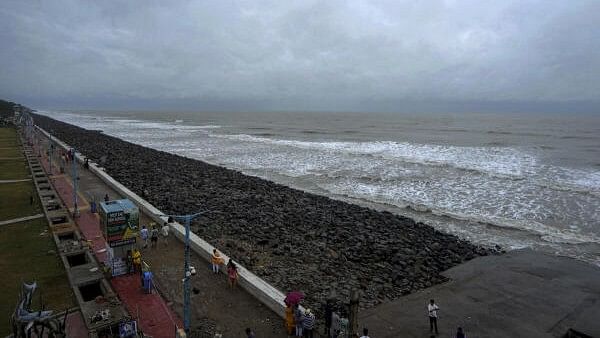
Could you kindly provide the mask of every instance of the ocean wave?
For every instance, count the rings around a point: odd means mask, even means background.
[[[111,119],[110,121],[120,125],[125,125],[133,129],[143,130],[147,129],[160,130],[180,130],[189,131],[211,129],[219,129],[223,127],[220,125],[181,125],[176,123],[164,122],[158,122],[146,121],[131,119]]]
[[[210,137],[224,138],[242,142],[249,142],[345,154],[358,155],[432,167],[447,168],[462,170],[468,173],[480,174],[513,181],[526,180],[543,188],[558,191],[573,192],[600,196],[600,171],[565,168],[538,163],[536,156],[516,148],[504,147],[498,145],[483,147],[465,147],[442,145],[414,144],[405,142],[379,141],[370,142],[308,141],[277,139],[274,133],[265,132],[254,135],[240,134],[233,135],[211,132],[224,127],[220,125],[182,125],[178,123],[147,121],[122,117],[96,116],[67,112],[38,111],[43,114],[53,116],[66,121],[74,122],[86,128],[119,134],[128,130],[164,130],[170,133],[178,131],[187,133],[200,132]],[[252,127],[252,129],[261,130],[269,129],[263,127]],[[137,142],[144,143],[142,134]],[[372,176],[377,177],[381,173],[373,172]],[[154,135],[158,138],[162,137],[158,134]],[[172,137],[171,133],[165,136]]]
[[[539,163],[537,157],[519,149],[507,147],[466,147],[387,141],[359,142],[325,141],[320,142],[280,139],[243,134],[224,134],[210,133],[208,137],[223,138],[248,143],[248,142],[303,149],[371,157],[433,167],[446,167],[513,181],[527,180],[541,187],[556,190],[595,194],[600,193],[600,172],[596,171],[553,166]]]
[[[590,195],[600,197],[600,187],[598,187],[599,182],[595,180],[591,181],[586,179],[580,179],[574,181],[580,183],[573,184],[573,182],[565,182],[561,183],[556,181],[539,180],[534,182],[533,183],[540,187],[549,189],[557,191],[567,192],[571,192]]]
[[[472,170],[492,174],[504,175],[508,177],[521,176],[536,165],[537,161],[535,157],[516,149],[503,147],[465,147],[421,144],[416,144],[405,142],[384,141],[364,142],[325,141],[321,142],[279,139],[260,137],[244,134],[211,134],[210,137],[224,138],[244,142],[251,142],[331,152],[339,152],[358,155],[368,155],[391,159],[397,159],[413,163],[441,166],[445,165],[467,170]]]
[[[375,194],[363,193],[355,193],[342,189],[335,185],[331,184],[317,184],[320,188],[333,194],[344,197],[363,200],[369,203],[374,203],[396,207],[402,209],[406,209],[425,214],[429,214],[464,222],[472,222],[487,227],[491,227],[516,230],[537,236],[541,240],[550,243],[573,244],[580,244],[591,243],[600,244],[600,237],[594,234],[582,234],[578,232],[578,228],[574,226],[569,229],[562,229],[555,227],[533,220],[521,220],[480,214],[464,213],[421,203],[416,203],[405,200],[392,200],[384,198],[378,198]]]

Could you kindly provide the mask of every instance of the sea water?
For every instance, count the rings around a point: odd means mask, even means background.
[[[501,246],[506,249],[529,247],[546,252],[574,257],[600,266],[600,114],[545,114],[541,113],[503,114],[472,113],[452,114],[415,113],[257,112],[253,113],[57,111],[39,111],[49,116],[88,129],[101,130],[105,133],[134,143],[227,167],[303,190],[405,215],[429,224],[440,230],[480,244]]]

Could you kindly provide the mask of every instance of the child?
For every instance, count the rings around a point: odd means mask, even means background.
[[[156,248],[158,240],[158,235],[159,233],[157,228],[156,225],[154,225],[151,231],[151,247],[152,247]]]
[[[213,249],[213,252],[211,256],[212,268],[213,273],[218,274],[219,272],[220,265],[222,264],[222,259],[217,249]]]
[[[237,268],[234,262],[230,259],[227,268],[229,280],[229,284],[232,289],[236,286],[237,282],[238,275]]]

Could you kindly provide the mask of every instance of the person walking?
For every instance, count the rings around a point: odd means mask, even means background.
[[[327,299],[324,309],[324,313],[325,319],[324,317],[325,323],[325,335],[328,337],[332,336],[331,335],[331,331],[332,319],[333,307],[332,303],[330,299]]]
[[[133,259],[131,250],[127,250],[126,255],[126,260],[127,274],[131,274],[133,271]]]
[[[331,328],[331,332],[330,337],[333,338],[337,338],[340,332],[341,326],[340,320],[340,316],[335,312],[332,313]]]
[[[359,338],[371,338],[368,335],[368,330],[367,328],[363,328],[363,335]]]
[[[136,248],[134,248],[132,253],[132,257],[133,261],[134,272],[141,273],[141,255],[140,251]]]
[[[220,265],[223,263],[223,260],[219,253],[217,249],[215,247],[211,256],[212,269],[213,273],[218,274],[219,272]]]
[[[294,332],[295,325],[294,316],[294,309],[291,304],[286,304],[285,313],[285,325],[288,336],[292,336]]]
[[[296,337],[302,337],[303,333],[303,329],[304,313],[297,303],[296,305],[295,303],[294,310],[294,315],[295,329]]]
[[[169,228],[170,230],[168,223],[167,225],[166,221],[161,229],[161,233],[165,246],[168,246]]]
[[[435,303],[434,299],[430,299],[430,301],[427,307],[428,309],[428,314],[430,325],[430,333],[431,331],[432,333],[435,328],[435,333],[438,334],[437,320],[439,307]]]
[[[349,329],[350,325],[349,324],[349,320],[347,310],[343,309],[342,310],[340,318],[340,331],[338,335],[340,337],[345,337],[349,336]]]
[[[151,233],[151,247],[152,247],[156,248],[158,240],[159,232],[155,224],[152,228]]]
[[[140,236],[144,244],[143,243],[143,247],[145,250],[148,246],[149,233],[148,230],[145,225],[143,225],[141,230],[140,231]]]
[[[227,268],[229,284],[232,289],[236,286],[237,282],[238,274],[237,268],[234,262],[230,259],[228,263]]]
[[[456,338],[466,338],[466,335],[463,330],[462,327],[458,327],[457,329]]]
[[[105,194],[104,198],[104,202],[108,202],[110,199],[108,194]]]
[[[303,322],[302,321],[303,331],[304,337],[309,338],[313,338],[313,331],[315,324],[315,317],[311,310],[310,309],[306,309],[306,310]]]

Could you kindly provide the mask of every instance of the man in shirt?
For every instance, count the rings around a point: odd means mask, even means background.
[[[149,233],[148,230],[145,225],[143,225],[141,230],[140,231],[140,236],[143,242],[144,242],[143,247],[144,249],[147,248],[148,244]]]
[[[156,225],[154,225],[152,229],[150,234],[151,236],[151,247],[157,248],[157,245],[159,234],[159,232]]]
[[[437,312],[440,308],[435,304],[434,299],[430,299],[430,303],[428,305],[428,313],[430,325],[430,332],[434,332],[433,331],[435,327],[435,333],[438,334],[437,322],[437,318],[438,316]]]
[[[368,330],[367,328],[363,328],[363,335],[359,338],[371,338],[368,335]]]
[[[310,309],[306,309],[304,318],[302,323],[304,336],[308,338],[314,338],[313,331],[315,324],[315,317],[311,310]]]
[[[169,225],[165,222],[162,228],[161,227],[161,232],[165,246],[168,246],[169,227]]]

